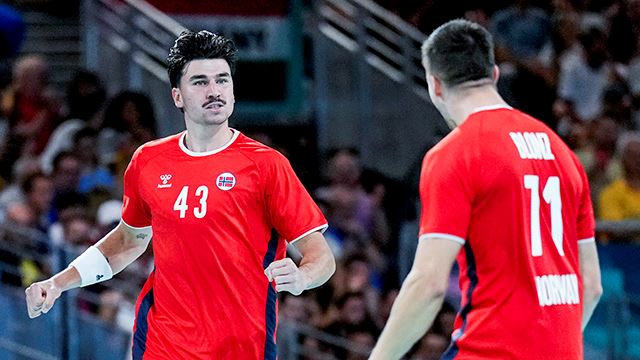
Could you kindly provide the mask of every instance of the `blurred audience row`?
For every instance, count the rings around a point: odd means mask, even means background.
[[[467,0],[456,2],[438,0],[401,2],[376,0],[381,4],[416,26],[426,34],[445,21],[459,16],[482,24],[493,34],[496,45],[496,60],[502,76],[498,84],[501,92],[511,105],[535,116],[557,131],[574,150],[585,167],[590,181],[597,217],[603,220],[640,220],[640,89],[640,0],[523,0],[484,2]]]
[[[463,16],[481,23],[495,33],[497,48],[496,60],[501,70],[500,90],[512,105],[539,117],[559,133],[573,149],[588,173],[597,217],[604,220],[640,220],[640,0],[581,0],[472,2],[418,1],[397,2],[378,0],[427,33],[447,19]],[[35,54],[13,60],[8,79],[0,88],[0,265],[0,281],[3,285],[20,287],[47,276],[61,263],[59,249],[70,251],[69,260],[108,231],[120,220],[123,171],[136,147],[156,137],[156,123],[151,102],[145,94],[131,91],[108,95],[98,75],[82,69],[70,80],[65,93],[50,87],[48,60]],[[398,253],[404,229],[416,220],[417,192],[408,190],[404,183],[363,168],[357,150],[344,148],[330,151],[320,161],[323,183],[307,185],[331,224],[325,234],[340,266],[329,284],[298,297],[282,294],[279,343],[283,360],[295,349],[284,334],[296,334],[295,342],[338,359],[363,359],[382,329],[404,274],[398,271],[413,259]],[[110,282],[82,290],[80,308],[130,332],[135,297],[153,264],[152,250]],[[448,345],[458,300],[455,271],[445,305],[431,331],[413,348],[411,359],[437,359]],[[352,349],[321,341],[295,328],[300,322],[347,340]],[[291,162],[303,179],[314,179],[319,155],[309,154],[313,158]],[[299,155],[264,131],[246,133],[292,157]],[[602,233],[598,240],[635,241],[633,237],[620,238]],[[417,233],[407,236],[417,242]],[[301,139],[310,145],[315,139]]]

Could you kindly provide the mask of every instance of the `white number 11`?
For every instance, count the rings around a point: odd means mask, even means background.
[[[558,176],[550,176],[547,181],[542,193],[545,202],[550,205],[551,219],[551,236],[558,253],[564,257],[563,242],[562,204],[560,192],[560,182]],[[524,188],[531,190],[531,211],[530,215],[531,231],[531,250],[532,256],[542,256],[542,248],[540,218],[539,176],[535,175],[524,175]]]

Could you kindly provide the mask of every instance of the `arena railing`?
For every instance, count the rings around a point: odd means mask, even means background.
[[[323,0],[314,2],[318,30],[323,34],[350,51],[363,55],[368,64],[378,69],[392,80],[406,84],[418,95],[424,99],[429,100],[428,91],[421,62],[421,54],[420,47],[426,36],[403,19],[392,13],[370,0]]]
[[[157,132],[161,134],[175,133],[182,130],[181,122],[168,120],[180,118],[180,114],[171,101],[165,62],[168,51],[176,37],[186,28],[144,1],[138,0],[83,0],[81,14],[83,54],[85,66],[89,69],[98,72],[105,82],[109,93],[114,94],[122,90],[139,90],[147,94],[152,101],[158,117]]]

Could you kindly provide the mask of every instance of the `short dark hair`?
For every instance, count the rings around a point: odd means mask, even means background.
[[[167,59],[169,80],[173,88],[177,87],[183,72],[184,66],[192,60],[203,59],[222,59],[226,60],[233,74],[237,60],[237,49],[233,41],[222,36],[203,30],[196,32],[185,30],[179,35],[170,51]]]
[[[495,64],[493,40],[491,34],[479,24],[461,19],[456,19],[443,24],[431,33],[422,46],[423,65],[428,66],[429,71],[448,86],[455,86],[466,82],[492,77],[493,68]]]

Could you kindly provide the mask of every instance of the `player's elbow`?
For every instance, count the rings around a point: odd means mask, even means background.
[[[328,253],[324,254],[324,279],[323,283],[329,280],[334,274],[336,270],[337,265],[336,264],[335,258],[332,252],[330,250]]]
[[[439,279],[435,276],[432,276],[424,272],[412,271],[405,280],[406,286],[410,290],[417,301],[426,303],[438,299],[442,299],[446,296],[447,286],[446,280]]]
[[[583,292],[584,302],[588,304],[591,303],[597,303],[602,295],[603,291],[601,280],[600,272],[598,268],[587,268],[583,270],[582,278],[583,288]]]
[[[585,277],[583,280],[583,287],[584,301],[588,303],[597,303],[603,294],[603,290],[601,282],[599,279],[593,279],[589,277]]]

